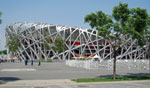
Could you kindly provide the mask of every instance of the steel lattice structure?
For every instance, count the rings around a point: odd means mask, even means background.
[[[59,56],[61,60],[70,59],[73,57],[82,56],[91,56],[94,54],[96,54],[104,59],[111,59],[113,55],[111,48],[112,50],[112,48],[108,41],[103,39],[103,37],[99,36],[98,35],[98,31],[93,29],[86,29],[71,27],[55,25],[38,23],[24,22],[18,22],[10,24],[6,27],[6,42],[8,37],[11,37],[12,34],[19,35],[20,37],[20,41],[21,45],[19,48],[18,52],[15,53],[15,55],[21,57],[22,59],[29,58],[34,58],[38,59],[41,58],[45,58],[45,59],[49,58],[53,59],[54,57]],[[118,53],[119,53],[119,56],[116,57],[119,59],[137,58],[136,59],[144,58],[145,54],[145,50],[141,48],[135,44],[136,40],[132,40],[129,36],[126,36],[122,37],[122,39],[127,41],[120,47],[122,47]],[[67,49],[66,51],[59,53],[59,55],[57,55],[55,51],[51,49],[50,50],[46,50],[45,47],[41,46],[43,45],[43,41],[42,40],[49,35],[51,39],[51,41],[55,41],[55,39],[57,36],[61,36],[65,42]]]

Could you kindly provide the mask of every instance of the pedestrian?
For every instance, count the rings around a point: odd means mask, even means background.
[[[19,61],[22,62],[22,60],[23,59],[19,58]]]
[[[38,66],[40,66],[41,65],[40,58],[39,61]]]
[[[34,61],[35,60],[31,59],[31,66],[33,66]]]
[[[24,61],[25,61],[25,66],[27,66],[28,62],[26,58]]]
[[[2,58],[0,58],[0,64],[2,62]]]
[[[26,66],[26,59],[24,59],[24,63]]]

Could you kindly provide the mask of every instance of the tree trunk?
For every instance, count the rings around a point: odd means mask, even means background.
[[[149,65],[149,77],[150,75],[150,57],[149,59],[150,55],[148,53]]]
[[[113,69],[113,78],[115,81],[116,77],[116,49],[114,47],[114,56]]]
[[[149,60],[149,78],[150,76],[150,54],[149,56],[150,50],[150,43],[148,46],[148,50],[146,52],[147,60]]]
[[[149,77],[150,75],[150,54],[149,56],[150,49],[150,45],[149,43],[148,50],[148,54],[149,66]]]

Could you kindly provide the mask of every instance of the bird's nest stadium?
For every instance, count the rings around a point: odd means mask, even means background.
[[[59,56],[59,60],[74,59],[75,57],[79,57],[86,58],[96,55],[102,58],[103,59],[112,59],[113,57],[112,47],[109,42],[109,41],[103,39],[103,37],[99,36],[98,35],[98,31],[93,29],[85,29],[73,27],[62,26],[58,25],[46,24],[39,23],[23,22],[18,22],[14,23],[7,25],[6,30],[6,43],[9,36],[10,37],[15,34],[16,35],[20,36],[20,41],[21,45],[16,53],[13,54],[23,59],[29,58],[30,59],[34,58],[35,59],[43,58],[47,59],[52,58],[50,59],[54,59]],[[127,36],[125,36],[121,38],[127,41],[123,44],[122,44],[120,50],[119,48],[117,59],[130,59],[128,58],[137,59],[141,59],[145,57],[146,55],[146,49],[140,47],[136,45],[136,40],[131,40],[133,39]],[[55,41],[55,40],[57,36],[61,36],[64,41],[65,45],[68,48],[63,52],[57,53],[52,49],[47,50],[43,45],[43,40],[48,36],[50,37],[52,42]],[[129,38],[124,38],[127,37]]]

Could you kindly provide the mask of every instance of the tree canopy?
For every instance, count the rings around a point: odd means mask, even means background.
[[[61,38],[63,37],[57,36],[54,42],[54,46],[53,47],[54,51],[59,53],[65,51],[66,50],[65,41]]]
[[[123,44],[124,40],[122,40],[122,37],[125,35],[129,34],[133,39],[137,39],[138,45],[143,46],[144,44],[144,36],[146,29],[147,31],[148,25],[149,23],[150,25],[149,17],[147,13],[146,9],[143,9],[139,7],[130,9],[128,8],[128,4],[126,3],[119,3],[119,5],[114,7],[113,10],[112,16],[110,16],[101,11],[96,11],[98,12],[94,13],[93,12],[85,16],[84,21],[88,23],[91,27],[92,28],[96,28],[98,30],[98,34],[103,37],[103,38],[108,40],[112,47],[114,60],[113,76],[115,80],[116,74],[116,58],[119,47],[121,47],[121,44]]]
[[[44,38],[44,46],[46,50],[50,50],[52,47],[52,43],[51,38],[52,37],[48,36]]]
[[[100,27],[108,24],[108,23],[112,23],[112,21],[111,17],[101,11],[97,11],[96,13],[91,13],[87,15],[86,15],[84,20],[86,21],[84,22],[88,22],[91,27],[94,28],[95,26],[96,29]]]
[[[6,55],[7,54],[7,50],[1,50],[0,52],[0,56],[1,54],[5,54]]]
[[[138,44],[142,46],[143,44],[144,37],[144,33],[148,26],[146,25],[149,24],[150,24],[150,21],[148,21],[149,16],[148,15],[146,9],[140,8],[140,7],[129,9],[127,3],[119,3],[119,5],[114,7],[113,10],[112,16],[110,16],[106,14],[101,11],[96,11],[98,12],[94,13],[93,12],[85,16],[84,21],[88,23],[92,28],[96,28],[98,31],[99,35],[104,37],[105,38],[109,39],[110,38],[114,38],[119,39],[122,34],[129,34],[131,35],[133,39],[137,39],[138,40]]]
[[[8,38],[6,42],[6,47],[7,47],[9,52],[14,53],[18,50],[21,45],[20,42],[20,37],[18,35],[14,35],[9,37]]]
[[[143,9],[138,7],[136,8],[134,8],[130,10],[130,16],[128,20],[129,24],[128,22],[128,26],[131,30],[130,29],[130,33],[134,39],[137,39],[139,45],[141,46],[145,43],[143,42],[144,40],[144,32],[147,30],[148,26],[148,14],[146,10],[147,9]]]

